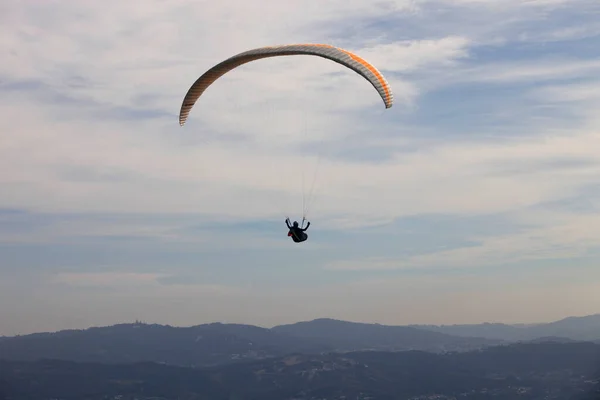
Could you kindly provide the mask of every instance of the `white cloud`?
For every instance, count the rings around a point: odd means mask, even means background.
[[[179,296],[212,295],[238,295],[242,293],[243,289],[230,286],[211,284],[174,284],[164,285],[159,282],[160,279],[171,277],[168,274],[150,273],[111,272],[93,273],[65,273],[56,274],[49,283],[64,285],[68,287],[91,288],[108,288],[114,290],[115,296],[124,295],[141,290],[151,290],[155,296],[168,296],[175,295]]]
[[[560,85],[551,85],[540,88],[533,91],[533,97],[538,100],[543,100],[560,103],[579,102],[588,102],[600,100],[600,81],[592,80],[591,82],[583,83],[572,83]]]
[[[409,264],[401,260],[397,260],[380,257],[372,257],[372,258],[348,260],[340,260],[327,263],[323,268],[330,270],[348,271],[385,270],[391,270],[405,267]]]
[[[524,229],[516,233],[483,237],[467,237],[466,239],[474,244],[466,246],[403,258],[383,257],[334,261],[325,265],[324,269],[346,271],[375,271],[379,270],[420,269],[424,271],[434,268],[485,268],[502,266],[539,260],[565,260],[587,256],[589,251],[600,247],[597,238],[600,234],[600,218],[593,214],[579,214],[538,212],[530,212],[526,214],[513,216],[521,223],[534,223],[537,227]]]
[[[0,207],[56,212],[161,213],[211,215],[213,219],[281,218],[288,212],[301,210],[301,165],[309,182],[317,156],[301,157],[297,150],[304,143],[325,138],[324,152],[354,146],[366,153],[371,145],[398,153],[374,163],[339,158],[322,163],[318,177],[318,197],[310,216],[329,228],[347,229],[385,223],[406,215],[518,213],[525,208],[577,195],[584,186],[598,184],[597,150],[600,140],[594,84],[564,87],[556,84],[569,79],[594,79],[600,69],[600,61],[566,53],[515,62],[502,53],[490,64],[479,65],[475,47],[515,40],[524,30],[513,28],[534,20],[538,24],[558,6],[592,4],[588,2],[543,1],[356,1],[229,1],[225,3],[183,1],[141,1],[98,3],[11,1],[0,4],[0,51],[7,55],[0,66],[0,186]],[[472,83],[494,83],[492,90],[507,85],[542,83],[553,85],[526,92],[534,106],[560,106],[563,111],[583,110],[567,129],[548,122],[516,121],[505,141],[482,141],[489,128],[470,128],[471,114],[456,115],[475,138],[456,138],[432,123],[433,114],[423,110],[420,96],[445,86]],[[568,214],[553,218],[529,217],[533,227],[523,234],[473,238],[479,246],[396,260],[385,257],[329,266],[344,269],[487,265],[546,257],[574,257],[595,245],[598,221]],[[303,57],[259,61],[234,71],[212,86],[194,109],[185,128],[179,128],[176,115],[186,90],[201,73],[225,57],[253,47],[290,42],[327,42],[336,37],[386,72],[392,85],[397,104],[385,111],[377,94],[363,78],[327,60]],[[178,223],[129,225],[125,223],[66,221],[28,233],[1,236],[2,243],[61,242],[75,236],[139,236],[152,243],[158,240],[220,251],[230,246],[226,236],[184,233]],[[125,275],[60,275],[61,284],[76,285],[161,287],[118,316],[135,315],[164,298],[175,299],[169,308],[194,298],[194,286],[167,288],[155,282],[159,275],[133,272]],[[590,30],[548,24],[542,32],[558,39],[589,36]],[[516,119],[523,96],[519,88],[500,111]],[[240,241],[240,248],[277,247],[281,242],[261,237]],[[404,28],[390,25],[396,15],[409,15],[428,26]],[[549,168],[544,165],[567,158],[591,162],[574,168]],[[436,101],[436,112],[446,104],[472,100],[467,90],[455,98]],[[222,306],[238,319],[243,295]],[[157,112],[157,118],[115,118],[133,111]],[[110,320],[115,304],[102,302],[102,320]],[[384,23],[385,28],[360,31],[362,25]],[[415,110],[425,116],[424,127],[413,120]],[[178,314],[175,320],[189,319],[192,311]],[[383,297],[367,307],[388,305]],[[343,312],[341,302],[326,311]],[[72,298],[55,300],[54,305],[72,302]],[[544,38],[524,35],[521,40],[532,41]],[[277,309],[263,320],[276,320]],[[297,314],[309,315],[308,305]]]
[[[545,60],[542,62],[533,63],[529,62],[501,64],[495,63],[488,68],[471,71],[468,71],[469,75],[476,80],[492,82],[525,82],[546,81],[552,79],[564,80],[589,75],[596,73],[600,70],[600,60],[596,59],[588,60],[566,60],[557,59],[553,60]]]
[[[174,117],[171,127],[159,122],[90,121],[90,114],[76,114],[76,120],[57,121],[56,113],[79,112],[78,101],[83,104],[90,99],[107,105],[141,107],[138,97],[146,93],[158,94],[158,99],[149,101],[156,107],[166,107],[175,114],[187,87],[210,65],[238,51],[260,45],[265,32],[280,28],[287,32],[325,20],[385,13],[390,9],[412,11],[413,2],[389,2],[384,5],[367,7],[362,3],[344,3],[343,14],[332,2],[320,10],[316,18],[300,3],[270,4],[272,12],[268,17],[242,2],[233,14],[221,8],[207,9],[183,1],[164,9],[148,10],[140,5],[115,5],[110,14],[114,24],[105,26],[94,38],[87,29],[109,17],[92,5],[77,5],[56,21],[39,21],[35,13],[26,13],[28,2],[15,6],[9,22],[22,27],[6,26],[5,44],[14,55],[14,63],[4,64],[1,73],[12,78],[46,81],[54,91],[80,99],[69,105],[48,105],[46,99],[16,96],[4,111],[23,121],[17,125],[4,121],[4,127],[12,133],[1,142],[3,182],[11,188],[0,200],[1,206],[30,208],[41,210],[128,212],[143,211],[195,212],[259,216],[273,214],[273,205],[299,193],[297,166],[306,164],[306,159],[285,153],[282,147],[309,139],[342,138],[355,126],[372,127],[378,120],[360,120],[351,113],[371,106],[381,114],[381,101],[371,86],[355,73],[325,60],[299,57],[261,62],[233,72],[209,90],[194,110],[186,127],[180,130]],[[392,43],[384,46],[352,49],[382,64],[382,68],[402,71],[448,63],[465,55],[468,42],[465,38],[449,37],[436,40]],[[230,131],[260,142],[262,148],[243,144],[233,148],[212,142],[183,147],[174,141],[184,137],[202,140],[202,132],[207,129],[219,134]],[[413,103],[419,91],[411,83],[392,77],[397,105],[393,112]],[[65,168],[90,172],[108,180],[82,179],[74,181],[64,176]],[[187,33],[191,17],[198,18],[193,29],[215,29],[209,41],[205,35]],[[263,201],[265,194],[241,195],[247,190],[268,190],[272,202]],[[71,74],[84,82],[82,87],[68,86]],[[42,39],[29,43],[21,37],[23,31]],[[258,28],[242,35],[243,27],[250,23]],[[322,79],[323,73],[342,72],[340,76]],[[175,12],[181,20],[167,20]],[[148,45],[148,34],[158,37]],[[235,37],[235,47],[225,41]],[[124,179],[107,179],[120,174]],[[288,33],[280,39],[292,40]],[[266,28],[264,18],[273,24]],[[336,170],[349,168],[342,164]],[[307,85],[312,92],[303,92]]]
[[[435,67],[439,65],[446,66],[452,66],[456,61],[468,56],[468,48],[470,43],[468,38],[457,36],[448,36],[437,40],[425,40],[405,41],[376,45],[369,48],[356,50],[359,54],[382,70],[399,71],[413,71],[422,68]]]
[[[86,287],[90,286],[94,287],[99,286],[108,287],[123,286],[127,287],[146,286],[153,286],[157,285],[157,279],[163,277],[163,274],[141,273],[120,273],[113,272],[109,273],[62,273],[55,276],[54,282],[64,284],[71,286],[82,286]]]
[[[565,27],[566,28],[556,28],[548,31],[538,32],[524,32],[519,35],[520,40],[527,42],[540,42],[567,41],[571,41],[593,37],[600,34],[600,24],[596,23],[590,23],[581,25]]]
[[[212,213],[241,218],[284,215],[290,199],[300,208],[301,187],[297,165],[307,165],[307,183],[317,162],[313,159],[258,148],[230,147],[216,143],[180,147],[167,136],[158,137],[144,131],[137,133],[134,123],[119,125],[107,122],[55,124],[61,131],[36,129],[35,123],[24,121],[25,131],[5,137],[1,145],[4,150],[0,163],[0,180],[12,190],[2,192],[0,203],[3,207],[26,207],[44,211],[113,212],[189,212]],[[388,218],[421,213],[490,213],[510,210],[568,196],[581,186],[596,181],[597,167],[570,169],[558,175],[555,170],[508,176],[496,174],[497,165],[549,160],[568,156],[593,160],[600,137],[593,130],[565,132],[497,145],[442,142],[411,154],[402,154],[383,164],[358,164],[347,161],[329,161],[320,166],[317,184],[321,187],[316,210],[322,217],[344,214],[356,215],[359,219]],[[123,180],[72,179],[62,173],[64,167],[98,172],[115,170],[123,175]],[[28,145],[27,152],[14,151]],[[34,121],[44,114],[37,114],[29,121]]]
[[[418,76],[419,83],[414,83],[424,92],[433,92],[438,89],[453,86],[457,87],[462,84],[484,84],[493,85],[497,88],[501,88],[506,85],[519,85],[554,84],[579,79],[595,79],[600,71],[600,59],[579,59],[571,57],[548,55],[542,55],[534,61],[530,60],[517,61],[509,60],[500,60],[478,64],[474,63],[470,65],[459,65],[455,68],[443,68],[437,69],[435,74],[427,75],[428,71]],[[543,101],[547,99],[537,98]],[[465,96],[469,95],[468,91]]]
[[[538,7],[548,10],[553,10],[569,4],[573,5],[576,4],[580,5],[593,4],[590,0],[429,0],[430,3],[438,3],[459,6],[479,6],[493,10],[504,10],[509,9],[513,11],[516,10],[525,10]]]

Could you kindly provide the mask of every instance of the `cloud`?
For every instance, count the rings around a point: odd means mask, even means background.
[[[491,66],[470,71],[466,71],[472,79],[487,82],[501,83],[512,82],[536,82],[552,80],[566,80],[597,73],[600,68],[600,60],[571,60],[551,59],[539,61],[534,64],[530,62],[501,65],[496,64]]]
[[[186,282],[166,274],[146,273],[108,272],[102,273],[62,273],[55,275],[51,282],[57,284],[80,288],[104,288],[114,290],[118,292],[127,292],[138,289],[143,290],[152,290],[156,296],[168,295],[175,292],[178,296],[185,295],[185,293],[197,295],[216,295],[239,294],[240,290],[234,287]],[[171,286],[165,289],[164,285]]]
[[[388,274],[388,279],[414,274],[414,287],[436,287],[434,272],[491,273],[508,265],[513,269],[575,263],[582,276],[591,276],[586,266],[596,260],[599,122],[596,111],[599,61],[592,44],[598,28],[592,1],[409,1],[275,1],[210,3],[184,0],[92,3],[9,1],[0,4],[0,49],[6,56],[0,66],[0,208],[21,211],[0,214],[1,281],[20,288],[43,289],[54,306],[76,303],[98,310],[98,320],[108,321],[161,310],[165,319],[184,302],[216,296],[222,300],[222,315],[241,319],[239,305],[255,295],[244,312],[266,321],[313,315],[308,306],[299,306],[308,287],[324,303],[336,303],[324,312],[350,316],[341,299],[354,282],[364,282]],[[376,90],[353,71],[317,57],[285,57],[247,64],[217,80],[195,106],[184,129],[176,123],[184,93],[201,73],[228,56],[258,46],[325,41],[355,51],[379,67],[390,81],[397,102],[385,111]],[[392,296],[387,282],[362,286],[363,319],[374,309],[407,299]],[[310,241],[293,247],[285,238],[284,215],[300,219],[309,204]],[[42,304],[31,300],[25,315],[41,315]],[[12,290],[1,303],[13,305],[20,292]],[[282,305],[267,307],[273,296],[283,296]],[[101,297],[110,291],[127,306]],[[172,318],[181,321],[195,318],[187,311]],[[377,301],[367,302],[369,293],[382,293]],[[58,285],[66,290],[63,296],[51,295]],[[458,294],[426,303],[443,304]],[[581,282],[569,281],[568,294]],[[218,313],[203,309],[206,319]],[[478,217],[487,228],[475,228]],[[315,175],[314,196],[309,196]]]
[[[71,286],[105,286],[109,287],[122,286],[130,287],[147,286],[152,286],[157,283],[158,279],[164,276],[157,274],[131,273],[60,273],[55,278],[55,282],[65,284]]]
[[[537,99],[544,99],[547,101],[557,103],[564,103],[577,102],[585,104],[590,104],[590,102],[596,102],[600,99],[600,95],[598,91],[600,88],[600,83],[596,80],[591,80],[591,82],[581,83],[570,83],[559,85],[551,85],[536,89],[533,93],[532,96]]]
[[[377,45],[361,50],[357,50],[360,54],[383,70],[396,71],[413,71],[422,68],[434,67],[438,65],[447,66],[452,66],[456,61],[468,56],[468,52],[469,42],[468,38],[457,36],[449,36],[438,40],[401,41],[393,43]]]
[[[374,271],[401,270],[426,272],[444,269],[483,269],[488,271],[492,268],[500,268],[517,265],[528,265],[541,261],[563,262],[567,260],[576,260],[579,264],[583,260],[595,260],[600,247],[596,239],[600,233],[600,224],[597,213],[600,202],[596,199],[586,211],[567,210],[556,205],[544,207],[539,206],[506,215],[505,218],[510,218],[515,226],[511,232],[500,234],[474,236],[467,236],[464,244],[457,244],[448,249],[432,250],[402,257],[370,257],[359,259],[340,259],[324,264],[324,269],[340,271]]]

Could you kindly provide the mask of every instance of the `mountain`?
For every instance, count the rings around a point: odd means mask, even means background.
[[[390,326],[377,324],[357,323],[324,318],[311,321],[273,327],[273,331],[290,335],[296,337],[318,341],[341,351],[351,351],[368,349],[393,351],[408,350],[443,351],[469,350],[502,343],[502,341],[472,337],[459,337],[412,327],[398,326]]]
[[[519,342],[536,343],[572,343],[579,342],[579,341],[572,339],[568,338],[551,336],[546,336],[548,337],[541,337],[525,341],[521,341]]]
[[[330,347],[310,340],[293,337],[264,328],[247,325],[212,323],[185,328],[135,323],[93,328],[82,330],[70,330],[53,333],[45,333],[5,338],[0,343],[0,359],[21,360],[25,361],[46,358],[84,362],[125,363],[145,361],[161,362],[174,365],[197,366],[215,365],[234,361],[279,356],[292,352],[313,353],[334,350]]]
[[[586,341],[591,340],[596,340],[600,339],[600,314],[580,317],[570,317],[557,321],[549,323],[536,325],[525,329],[530,338],[544,336],[557,336],[566,337],[577,340],[582,340]]]
[[[377,325],[359,324],[330,320],[317,320],[309,322],[269,329],[248,325],[214,323],[189,327],[175,327],[151,324],[124,324],[80,330],[69,330],[52,333],[43,333],[3,338],[0,342],[0,359],[32,361],[44,358],[82,362],[125,363],[148,361],[184,366],[206,366],[299,353],[315,354],[331,351],[345,351],[369,349],[388,350],[417,350],[438,351],[467,350],[500,343],[489,339],[458,337],[406,327],[386,327]]]
[[[281,356],[292,353],[318,354],[324,352],[345,352],[363,350],[398,351],[419,350],[433,352],[466,351],[511,342],[539,342],[594,341],[600,338],[600,314],[586,317],[573,317],[550,323],[531,325],[514,325],[492,324],[439,326],[392,326],[342,321],[325,318],[274,327],[270,329],[248,325],[212,323],[190,327],[174,327],[161,325],[135,323],[85,329],[0,338],[0,359],[31,361],[47,358],[80,362],[125,363],[148,361],[183,366],[206,366]]]
[[[485,323],[481,324],[433,325],[409,325],[410,327],[452,335],[464,337],[469,337],[473,336],[499,340],[514,341],[526,339],[524,334],[525,330],[523,327],[516,326],[499,323]]]
[[[379,399],[490,399],[501,400],[518,398],[524,400],[543,399],[570,400],[586,400],[597,399],[600,392],[598,377],[600,346],[589,343],[575,343],[569,344],[548,343],[500,346],[478,351],[442,354],[415,351],[405,352],[355,352],[343,354],[297,355],[208,368],[187,368],[148,363],[111,365],[58,361],[18,362],[0,361],[0,398],[23,399],[123,399],[254,400]]]
[[[554,322],[529,325],[520,324],[518,325],[513,325],[494,323],[490,323],[466,325],[411,325],[411,327],[453,335],[467,337],[473,336],[491,339],[495,339],[509,341],[518,341],[531,340],[542,337],[550,337],[550,336],[567,338],[575,340],[588,341],[600,339],[600,313],[595,315],[576,317],[570,317]]]

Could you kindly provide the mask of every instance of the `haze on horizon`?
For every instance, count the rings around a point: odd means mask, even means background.
[[[600,3],[591,0],[497,1],[431,0],[333,1],[166,1],[49,2],[6,0],[0,12],[0,133],[0,336],[138,321],[185,326],[218,321],[270,326],[323,317],[386,324],[439,324],[493,322],[546,322],[574,315],[596,314],[600,308],[599,240],[600,234],[600,117],[597,111],[600,104]],[[229,56],[255,47],[289,43],[329,43],[358,53],[385,73],[394,91],[395,106],[385,111],[378,95],[361,76],[325,59],[298,56],[259,61],[227,74],[204,94],[182,129],[176,117],[187,89],[205,70]],[[318,150],[323,151],[307,244],[295,245],[287,238],[283,215],[300,218],[302,164],[308,177],[317,163]]]

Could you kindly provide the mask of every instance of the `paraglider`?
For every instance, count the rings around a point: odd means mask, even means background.
[[[354,71],[363,77],[375,88],[382,100],[386,109],[392,107],[394,98],[390,87],[384,76],[371,64],[359,56],[347,50],[325,44],[291,44],[287,45],[260,47],[237,54],[215,65],[198,78],[189,89],[184,98],[179,113],[179,120],[180,126],[184,125],[192,108],[207,88],[226,73],[246,63],[266,58],[283,56],[306,55],[315,56],[331,60]],[[288,217],[285,222],[289,229],[288,236],[292,238],[294,242],[299,243],[306,241],[308,237],[306,231],[310,223],[303,228],[307,210],[303,209],[303,224],[299,227],[297,222],[290,226]]]
[[[307,223],[306,227],[299,226],[298,222],[294,221],[293,225],[291,227],[289,218],[286,218],[285,222],[289,230],[288,233],[288,237],[291,237],[295,243],[300,243],[305,241],[308,239],[308,235],[304,232],[310,227],[310,222]]]

